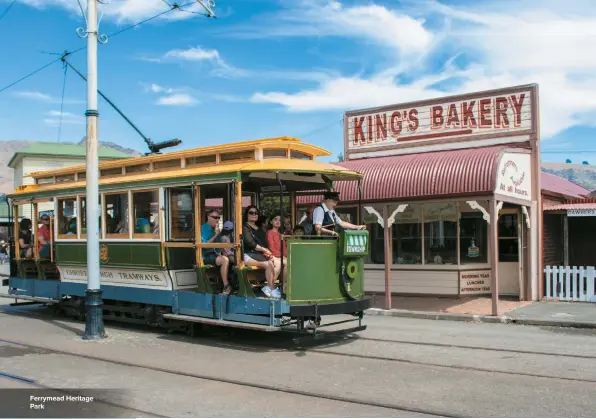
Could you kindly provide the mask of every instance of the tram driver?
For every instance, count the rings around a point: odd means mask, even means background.
[[[344,229],[363,230],[367,228],[366,225],[355,225],[344,221],[336,214],[335,209],[339,201],[339,192],[326,192],[324,195],[324,199],[321,205],[316,208],[313,213],[313,225],[317,235],[323,235],[338,236],[337,227],[338,225]]]
[[[220,266],[221,277],[224,285],[223,294],[230,294],[232,289],[228,280],[228,274],[230,261],[228,257],[222,254],[220,250],[213,248],[205,248],[202,252],[204,264]],[[214,209],[208,212],[208,218],[206,223],[201,226],[201,243],[221,243],[221,232],[219,226],[219,221],[221,216],[218,210]]]

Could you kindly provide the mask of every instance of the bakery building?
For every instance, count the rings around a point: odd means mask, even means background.
[[[370,253],[366,261],[366,291],[386,295],[386,305],[391,306],[391,294],[444,296],[493,295],[493,314],[498,313],[498,299],[505,296],[529,301],[542,298],[542,211],[538,85],[526,85],[502,89],[346,112],[344,118],[344,162],[338,164],[364,174],[361,196],[356,182],[339,182],[335,185],[342,199],[337,214],[353,221],[358,219],[367,224],[371,235]]]

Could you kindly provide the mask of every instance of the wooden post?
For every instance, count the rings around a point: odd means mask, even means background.
[[[53,216],[50,216],[49,219],[50,225],[49,223],[50,237],[50,262],[52,263],[54,262],[53,257],[53,243],[55,235],[54,232]],[[57,214],[55,210],[54,215]],[[55,204],[53,208],[56,208]]]
[[[38,206],[37,202],[33,203],[32,225],[32,232],[34,239],[34,251],[33,255],[35,260],[39,260],[39,221]]]
[[[391,264],[392,260],[391,249],[391,230],[388,224],[389,210],[388,205],[383,206],[384,238],[385,274],[385,309],[390,310],[392,306],[391,287]]]
[[[567,214],[563,214],[563,231],[564,239],[563,237],[564,253],[564,266],[569,266],[569,235],[568,218]]]
[[[195,216],[194,221],[195,240],[195,244],[201,243],[201,210],[200,201],[201,203],[200,194],[200,188],[198,185],[194,185],[195,190],[194,193],[194,206],[195,210],[194,215]],[[199,245],[195,247],[196,257],[196,263],[198,267],[203,267],[202,253],[202,249]]]
[[[290,196],[291,216],[291,226],[292,230],[297,223],[297,219],[296,218],[297,214],[296,209],[296,196],[295,192],[290,192]]]
[[[499,247],[498,238],[498,220],[499,218],[496,199],[490,200],[490,217],[491,221],[490,226],[490,241],[492,246],[491,259],[492,264],[491,275],[492,301],[492,316],[498,316],[499,310],[498,304],[499,302],[499,289],[498,272],[499,254],[498,245]]]
[[[12,256],[17,260],[20,260],[20,244],[19,235],[20,231],[19,224],[19,207],[16,203],[13,207],[14,211],[13,210],[14,216],[14,229],[15,251],[15,255]]]
[[[236,194],[235,198],[236,206],[235,204],[236,210],[234,216],[235,216],[234,229],[235,233],[234,242],[236,246],[235,249],[235,255],[236,263],[240,268],[244,268],[244,263],[241,252],[240,243],[240,238],[242,230],[242,182],[237,180],[236,185]]]

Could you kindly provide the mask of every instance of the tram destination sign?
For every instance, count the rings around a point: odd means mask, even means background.
[[[530,136],[536,135],[537,93],[537,85],[528,85],[428,100],[346,112],[344,120],[345,157],[350,159],[441,150],[530,141]]]
[[[123,269],[105,268],[101,268],[100,273],[100,278],[101,282],[115,285],[138,286],[156,288],[169,288],[170,284],[164,272],[160,271],[127,270]],[[63,281],[80,282],[87,282],[87,268],[76,266],[58,266]]]

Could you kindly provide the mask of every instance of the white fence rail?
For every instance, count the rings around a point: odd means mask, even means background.
[[[550,299],[555,299],[563,301],[596,302],[596,296],[595,292],[596,284],[596,268],[593,266],[584,267],[556,266],[546,266],[544,270],[546,283],[545,298]]]

